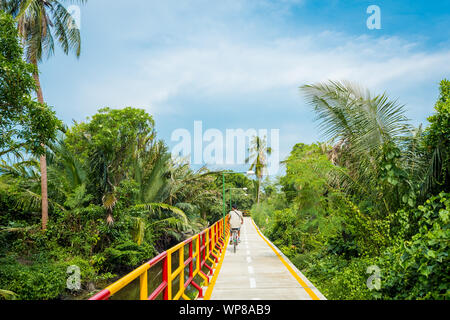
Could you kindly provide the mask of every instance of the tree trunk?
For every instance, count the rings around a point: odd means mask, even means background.
[[[258,177],[258,181],[257,194],[257,204],[261,203],[260,202],[260,180]]]
[[[47,167],[46,158],[45,154],[40,156],[41,185],[41,189],[42,209],[41,208],[42,216],[42,230],[46,230],[48,221],[48,199],[47,176]],[[33,75],[36,85],[36,92],[39,103],[44,104],[44,100],[41,86],[39,77],[37,61],[32,62],[36,67],[36,71]],[[45,146],[42,144],[43,148]]]

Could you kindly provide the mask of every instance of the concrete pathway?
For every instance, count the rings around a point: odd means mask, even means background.
[[[258,230],[251,218],[246,218],[241,231],[241,242],[237,248],[237,252],[233,254],[233,246],[228,245],[223,262],[216,278],[210,299],[215,300],[320,300],[326,299],[290,261]]]

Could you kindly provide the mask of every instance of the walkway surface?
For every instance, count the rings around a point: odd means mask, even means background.
[[[233,254],[233,245],[228,245],[222,265],[218,267],[218,275],[213,281],[213,288],[210,300],[217,300],[327,300],[312,284],[268,239],[264,237],[254,223],[251,218],[246,218],[241,231],[241,242],[237,248],[237,252]]]

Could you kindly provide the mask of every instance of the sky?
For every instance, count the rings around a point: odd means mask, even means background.
[[[225,133],[226,129],[278,129],[280,160],[284,159],[297,142],[310,143],[323,140],[314,114],[299,90],[299,86],[330,80],[347,80],[356,82],[376,93],[385,93],[405,106],[406,114],[413,125],[426,124],[426,120],[433,112],[440,80],[450,77],[450,0],[434,1],[284,0],[205,0],[179,1],[133,0],[123,1],[91,0],[80,8],[80,26],[82,37],[82,53],[80,59],[57,52],[41,65],[41,81],[46,102],[53,107],[59,117],[67,124],[82,121],[104,107],[119,108],[130,106],[144,109],[154,117],[158,134],[171,148],[177,143],[171,140],[172,133],[179,128],[194,132],[194,121],[202,121],[204,130],[215,128]],[[369,29],[367,8],[372,5],[380,7],[381,29]],[[248,166],[236,166],[234,170],[246,170]]]

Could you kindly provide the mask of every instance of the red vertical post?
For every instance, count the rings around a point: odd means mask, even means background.
[[[163,261],[163,265],[162,272],[163,282],[165,282],[167,284],[163,292],[163,300],[168,300],[168,271],[167,254]]]
[[[201,247],[203,247],[203,249],[201,253],[201,263],[203,264],[206,260],[206,231],[202,234],[202,238]]]
[[[218,222],[216,225],[216,243],[220,237],[220,227]]]
[[[213,228],[210,228],[209,231],[209,238],[210,240],[209,245],[210,251],[211,253],[213,249],[212,245],[213,247],[213,236],[212,238],[213,232]]]
[[[190,260],[189,273],[189,278],[192,278],[193,276],[193,266],[194,262],[193,255],[193,239],[189,244],[189,257],[191,261]]]

